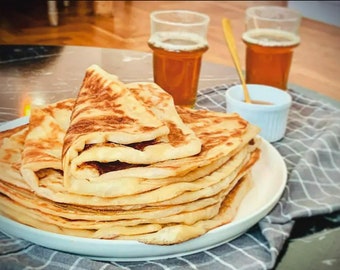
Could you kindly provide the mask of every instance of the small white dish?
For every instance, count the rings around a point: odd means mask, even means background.
[[[242,85],[236,85],[229,88],[226,92],[226,109],[228,113],[236,112],[243,118],[253,124],[261,128],[260,136],[270,142],[274,142],[283,138],[286,130],[288,115],[292,103],[292,99],[289,93],[280,89],[266,85],[252,84],[247,84],[250,97],[254,103],[246,103],[244,100],[243,90]],[[269,105],[257,104],[258,101],[271,103]]]

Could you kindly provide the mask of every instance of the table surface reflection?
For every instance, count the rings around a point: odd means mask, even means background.
[[[152,64],[152,54],[135,51],[110,49],[75,46],[10,46],[2,45],[0,49],[0,123],[20,117],[25,115],[31,104],[41,105],[51,103],[66,98],[75,97],[78,92],[87,67],[93,64],[97,64],[105,70],[116,75],[125,83],[134,82],[153,81]],[[234,68],[221,65],[203,62],[200,76],[199,88],[206,88],[223,84],[227,85],[240,82]],[[314,217],[316,218],[296,221],[296,228],[292,235],[292,240],[324,230],[338,227],[340,221],[331,222],[323,217]],[[294,249],[294,244],[290,243],[280,259],[288,261],[290,265],[298,265],[298,258],[290,255],[289,251]]]
[[[0,112],[0,122],[14,119],[23,115],[27,104],[34,104],[38,105],[50,103],[62,99],[75,96],[79,90],[86,68],[93,64],[97,64],[108,72],[117,75],[124,83],[134,82],[153,81],[152,64],[152,58],[151,54],[137,51],[73,46],[13,46],[0,46],[0,85],[1,89]],[[228,84],[239,81],[234,68],[203,62],[199,84],[199,89],[222,84]]]

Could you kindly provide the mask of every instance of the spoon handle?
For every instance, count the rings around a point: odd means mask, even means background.
[[[230,23],[228,19],[224,18],[222,21],[223,28],[224,32],[224,36],[230,52],[234,63],[236,67],[239,77],[241,81],[244,93],[245,100],[247,103],[251,103],[251,101],[244,77],[241,69],[240,62],[232,31]]]

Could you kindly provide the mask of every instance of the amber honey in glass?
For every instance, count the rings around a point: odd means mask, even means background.
[[[174,39],[169,38],[165,40],[155,40],[155,38],[148,43],[153,52],[153,64],[154,80],[158,85],[171,94],[174,99],[175,104],[189,107],[193,107],[196,101],[197,92],[201,66],[202,54],[209,48],[204,41],[202,42],[200,38],[196,39],[190,39],[190,35],[185,35],[182,39],[177,37],[181,35],[175,35]]]
[[[151,34],[147,45],[152,49],[153,57],[153,72],[154,80],[159,86],[172,95],[175,104],[188,107],[194,107],[196,99],[203,53],[208,50],[208,45],[206,37],[209,18],[206,14],[183,10],[166,10],[152,12],[150,16],[151,20]]]
[[[300,41],[296,35],[284,31],[269,29],[271,30],[260,29],[258,30],[252,30],[248,31],[243,34],[243,41],[246,45],[246,82],[250,84],[265,84],[285,90],[287,89],[287,84],[292,61],[294,48],[298,46]]]
[[[246,46],[246,83],[253,84],[263,84],[286,90],[289,77],[290,70],[292,63],[294,49],[300,44],[299,30],[301,21],[301,14],[294,10],[285,7],[265,5],[266,6],[254,6],[247,9],[245,19],[245,31],[242,36],[243,41]]]

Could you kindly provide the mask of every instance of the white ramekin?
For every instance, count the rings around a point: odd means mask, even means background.
[[[292,98],[288,92],[274,87],[264,85],[252,84],[247,85],[251,100],[259,101],[265,101],[273,104],[270,105],[251,104],[244,102],[244,98],[242,85],[236,85],[229,88],[226,92],[226,109],[228,113],[235,112],[239,114],[243,118],[253,124],[261,128],[260,136],[270,142],[274,142],[283,138],[286,130],[288,115],[290,107],[292,103]]]

